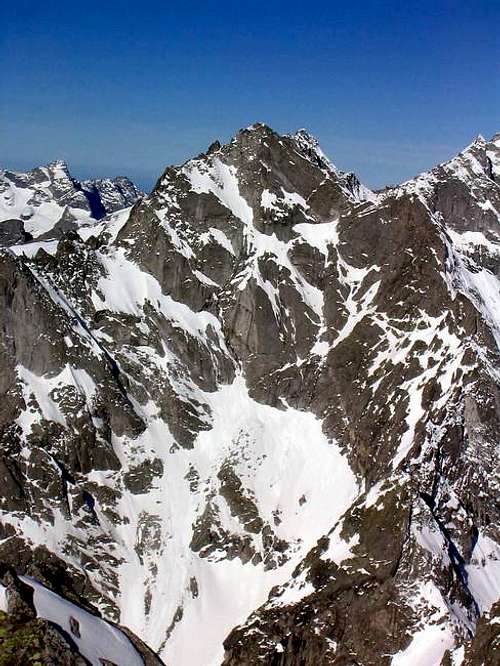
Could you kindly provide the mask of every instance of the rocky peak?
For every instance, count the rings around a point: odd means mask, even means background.
[[[251,134],[254,138],[261,139],[267,136],[268,137],[271,135],[278,135],[271,127],[266,124],[262,122],[256,122],[244,129],[240,129],[236,136],[233,140],[237,140],[241,136]]]
[[[252,208],[254,222],[259,223],[281,220],[281,227],[287,219],[302,220],[310,219],[323,220],[334,218],[335,210],[374,196],[352,173],[345,174],[337,170],[323,153],[316,140],[303,129],[294,135],[281,136],[266,125],[258,123],[239,132],[229,143],[222,145],[218,142],[205,153],[177,168],[169,168],[160,183],[158,193],[171,192],[181,185],[176,183],[180,175],[188,181],[187,187],[192,190],[214,195],[231,209],[229,186],[231,180],[245,202]],[[153,191],[152,201],[157,197]]]
[[[330,171],[337,172],[335,165],[328,159],[322,150],[317,139],[313,136],[305,129],[300,129],[289,137],[295,142],[298,147],[300,152],[306,156],[310,160],[321,168],[326,169]]]
[[[44,167],[38,167],[41,168],[45,168],[49,174],[51,174],[53,178],[67,178],[72,179],[68,165],[66,161],[61,159],[57,159],[50,162]]]
[[[425,663],[431,652],[434,666],[488,659],[498,611],[498,442],[500,437],[498,187],[482,157],[495,158],[496,142],[485,142],[407,183],[374,195],[364,191],[354,175],[328,166],[316,141],[303,131],[286,137],[259,123],[180,166],[168,167],[152,193],[130,207],[64,231],[63,238],[11,246],[0,254],[0,312],[4,313],[0,381],[1,496],[0,559],[31,580],[73,607],[97,608],[105,620],[126,625],[168,662],[181,666],[279,664],[392,666]],[[102,196],[113,181],[80,184]],[[10,223],[5,237],[18,238],[23,229]],[[6,177],[4,194],[17,194],[16,185]],[[65,207],[64,224],[70,224],[74,209]],[[110,656],[115,663],[135,663]]]
[[[123,176],[119,176],[114,178],[88,180],[82,181],[81,185],[83,190],[93,207],[93,217],[98,219],[134,204],[144,193],[139,190],[129,178]]]
[[[498,212],[500,208],[500,191],[498,182],[500,175],[500,150],[493,140],[487,142],[483,137],[479,137],[458,154],[458,155],[409,181],[400,185],[386,189],[379,197],[383,200],[389,198],[409,195],[416,196],[436,215],[447,219],[461,231],[487,231],[492,238],[498,236]],[[472,199],[467,198],[468,191],[472,195]]]

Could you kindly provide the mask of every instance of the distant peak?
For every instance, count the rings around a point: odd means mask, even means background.
[[[55,177],[69,177],[70,174],[68,165],[66,161],[61,159],[57,159],[48,163],[46,167],[50,172],[53,172]]]
[[[482,147],[486,145],[487,141],[481,134],[478,134],[472,143],[471,146],[480,146]]]
[[[65,160],[61,159],[55,159],[48,163],[48,166],[56,168],[63,168],[67,169],[68,167],[67,163]]]
[[[465,153],[469,151],[474,148],[483,148],[486,146],[487,142],[485,138],[480,134],[478,134],[474,140],[465,148],[460,152]]]
[[[123,175],[119,175],[114,177],[111,179],[114,183],[126,183],[134,186],[135,188],[135,183],[127,176]]]

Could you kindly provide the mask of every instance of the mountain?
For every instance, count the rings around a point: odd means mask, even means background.
[[[100,219],[112,213],[134,204],[142,194],[127,177],[119,177],[108,179],[88,180],[80,182],[72,177],[65,161],[57,160],[43,167],[36,168],[26,173],[0,170],[0,245],[7,245],[36,238],[45,240],[59,238],[66,232]]]
[[[374,194],[353,175],[336,169],[305,129],[285,137],[258,123],[182,165],[168,167],[150,194],[103,217],[88,214],[67,230],[60,225],[61,191],[67,187],[69,210],[80,210],[86,192],[97,192],[103,208],[118,200],[103,184],[70,186],[61,166],[43,181],[65,186],[44,185],[50,208],[38,208],[21,230],[37,239],[18,238],[0,253],[2,352],[0,359],[1,512],[0,555],[7,591],[17,571],[17,589],[33,588],[37,617],[67,631],[70,613],[84,613],[126,635],[148,664],[145,643],[169,666],[257,665],[470,666],[496,663],[500,622],[499,476],[500,386],[500,137],[479,138],[454,159],[399,186]],[[124,658],[94,652],[83,640],[67,647],[98,666],[102,658],[121,664]],[[61,610],[50,616],[37,601],[37,591]],[[33,175],[16,175],[17,182],[33,189]]]

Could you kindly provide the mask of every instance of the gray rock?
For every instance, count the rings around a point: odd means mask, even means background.
[[[269,599],[226,636],[224,664],[389,665],[393,654],[405,650],[423,625],[439,623],[455,633],[471,666],[493,658],[496,634],[467,570],[486,571],[481,543],[499,543],[497,443],[500,435],[499,330],[495,296],[500,275],[498,226],[500,162],[499,142],[478,140],[454,159],[402,185],[373,194],[354,175],[337,170],[306,131],[285,137],[258,123],[182,165],[168,168],[150,194],[135,201],[139,193],[124,179],[76,183],[60,162],[24,175],[2,172],[1,184],[8,199],[9,183],[32,188],[32,214],[47,196],[67,207],[44,238],[58,238],[58,245],[43,242],[34,257],[0,254],[0,402],[2,538],[0,560],[37,577],[56,591],[117,621],[128,590],[121,590],[123,567],[137,576],[136,615],[147,632],[154,621],[155,650],[168,656],[173,636],[202,611],[226,559],[265,582],[268,571],[292,562],[294,570],[284,585],[269,590]],[[307,451],[309,433],[300,431],[285,445],[267,422],[283,424],[293,411],[320,419],[325,436],[350,464],[360,489],[341,517],[334,506],[311,506],[316,479],[287,478],[287,465],[296,445]],[[315,509],[330,522],[327,531],[306,546],[279,529]],[[219,398],[235,381],[239,392],[226,391],[244,412],[237,424],[225,422]],[[283,462],[263,483],[260,469],[280,445]],[[18,517],[29,516],[40,544],[25,539]],[[439,612],[418,592],[429,589],[444,603]],[[79,206],[87,205],[93,220],[81,224]],[[47,536],[55,525],[61,534],[57,549]],[[17,220],[10,237],[15,241],[23,223]],[[451,650],[442,666],[451,666]],[[128,213],[113,213],[134,204]]]

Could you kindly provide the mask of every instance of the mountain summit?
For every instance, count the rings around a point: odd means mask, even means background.
[[[149,195],[141,195],[127,180],[75,182],[62,162],[22,174],[0,171],[0,231],[1,395],[0,411],[2,510],[0,552],[6,601],[0,621],[58,632],[73,663],[168,664],[179,666],[348,666],[476,666],[495,663],[500,623],[500,583],[498,443],[500,439],[500,139],[477,140],[455,158],[403,184],[374,194],[352,174],[337,170],[305,129],[285,137],[258,123],[182,165],[167,168]]]

